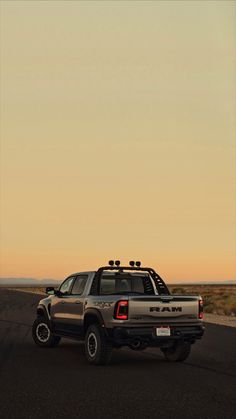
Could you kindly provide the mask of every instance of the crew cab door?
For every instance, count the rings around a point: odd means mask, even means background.
[[[84,301],[84,297],[82,296],[88,276],[80,274],[82,275],[72,276],[68,278],[64,282],[59,289],[60,293],[59,295],[54,297],[51,307],[51,317],[53,324],[53,330],[67,335],[80,335],[82,330],[83,322]]]
[[[68,308],[71,288],[75,279],[75,276],[70,276],[63,282],[59,289],[59,294],[55,294],[53,298],[52,298],[50,314],[51,315],[51,319],[53,323],[53,328],[56,329],[61,328],[62,325],[67,322],[69,318],[68,313]]]
[[[85,302],[85,298],[84,293],[85,287],[88,277],[88,275],[84,274],[78,274],[73,282],[70,294],[68,309],[68,314],[70,317],[72,325],[73,323],[76,327],[82,325],[83,319],[83,315]]]

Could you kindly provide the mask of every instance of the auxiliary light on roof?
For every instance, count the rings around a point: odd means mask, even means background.
[[[110,266],[114,266],[114,260],[110,260],[109,263]]]
[[[115,260],[111,260],[108,262],[110,266],[112,266],[116,265],[117,267],[120,266],[120,261],[119,260],[113,261]]]
[[[131,267],[137,266],[135,267],[141,267],[141,262],[139,261],[134,262],[136,261],[130,261],[129,264]]]

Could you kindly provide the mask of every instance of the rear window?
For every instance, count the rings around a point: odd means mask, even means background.
[[[100,286],[100,295],[107,295],[124,294],[139,295],[139,294],[143,295],[147,294],[150,295],[154,295],[154,291],[150,277],[146,275],[147,276],[122,275],[106,275],[102,276]]]

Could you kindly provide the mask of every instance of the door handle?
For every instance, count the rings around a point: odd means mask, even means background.
[[[64,300],[60,303],[65,304],[66,302]]]
[[[76,301],[75,303],[78,304],[82,304],[81,301],[77,300]]]

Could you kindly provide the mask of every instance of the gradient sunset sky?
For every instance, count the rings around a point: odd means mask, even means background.
[[[52,1],[1,1],[1,277],[62,278],[74,271],[95,269],[109,259],[117,258],[124,262],[134,259],[152,266],[169,282],[191,280],[224,280],[236,278],[235,176],[236,92],[236,3],[231,1],[98,2]]]

